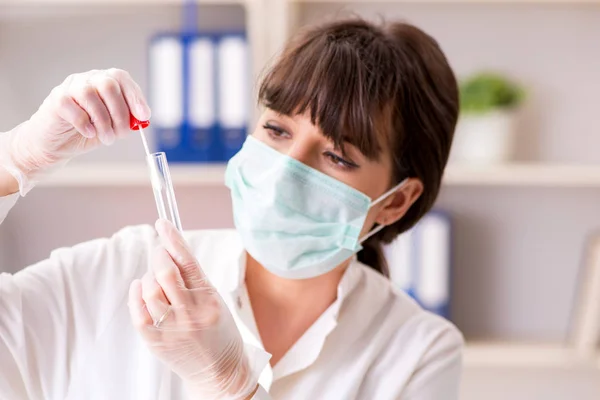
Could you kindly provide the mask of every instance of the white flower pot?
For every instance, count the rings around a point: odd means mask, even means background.
[[[449,162],[467,164],[491,164],[511,161],[514,151],[516,120],[516,112],[512,110],[497,110],[481,115],[461,115],[456,128]]]

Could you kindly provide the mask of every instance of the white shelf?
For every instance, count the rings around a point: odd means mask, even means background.
[[[584,367],[600,368],[600,355],[591,354],[585,355],[578,353],[573,349],[557,343],[528,344],[514,343],[487,343],[483,342],[479,343],[467,343],[464,353],[464,366],[468,368],[491,367],[563,368]]]
[[[93,187],[150,186],[149,173],[144,163],[136,164],[129,163],[115,164],[85,164],[81,163],[70,165],[60,170],[41,182],[38,186],[63,187]],[[225,166],[220,164],[210,165],[178,165],[171,162],[170,171],[174,185],[181,186],[223,185],[224,180]]]
[[[537,164],[515,164],[511,165],[480,167],[448,166],[444,179],[444,184],[450,186],[493,186],[578,188],[585,187],[600,188],[600,166],[577,166]],[[71,187],[124,186],[149,185],[149,176],[144,164],[123,163],[119,164],[70,164],[39,184],[45,186]],[[172,163],[170,167],[173,181],[175,185],[182,186],[222,185],[224,180],[225,165],[221,164],[207,165],[179,165]]]
[[[444,179],[445,184],[450,185],[504,186],[549,187],[600,187],[600,165],[557,165],[541,164],[512,164],[480,167],[451,165],[447,167]]]
[[[183,4],[186,0],[0,0],[0,5],[59,5],[63,4],[68,5],[79,5],[83,6],[90,5],[105,5],[109,6],[114,5],[141,5],[164,4]],[[245,4],[254,0],[194,0],[200,4],[213,4],[217,5],[222,4]]]
[[[526,4],[531,3],[559,3],[570,4],[587,3],[585,4],[594,3],[600,3],[600,0],[374,0],[373,3],[453,3],[473,3],[478,4],[509,3],[517,4],[522,3]],[[287,0],[291,2],[302,3],[338,3],[347,4],[366,3],[370,0],[292,0]]]

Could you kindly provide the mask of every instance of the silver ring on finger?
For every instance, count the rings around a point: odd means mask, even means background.
[[[171,308],[169,307],[154,324],[154,327],[157,328],[160,326],[167,317],[169,315]]]

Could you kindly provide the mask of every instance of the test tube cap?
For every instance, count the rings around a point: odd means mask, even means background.
[[[138,130],[146,128],[150,125],[150,121],[141,121],[137,119],[131,114],[130,115],[130,129],[133,130]]]

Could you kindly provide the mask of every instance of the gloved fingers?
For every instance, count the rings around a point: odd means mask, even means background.
[[[153,324],[153,320],[146,307],[146,305],[142,297],[142,284],[141,280],[137,279],[131,283],[129,291],[128,308],[129,306],[130,315],[134,326],[139,330],[141,330],[146,327]]]
[[[120,86],[118,82],[107,74],[96,74],[91,79],[92,84],[96,89],[100,97],[108,111],[112,128],[117,137],[122,137],[130,132],[129,126],[130,116],[130,111],[125,100]]]
[[[171,306],[166,297],[161,287],[157,282],[151,272],[144,274],[142,281],[142,298],[153,321],[153,324],[163,323],[167,317]]]
[[[142,281],[138,279],[135,279],[130,286],[128,305],[131,319],[133,325],[143,338],[150,343],[160,340],[161,334],[160,332],[153,328],[153,326],[156,322],[150,314],[149,310],[143,298],[143,292]],[[164,319],[169,316],[167,312],[162,319]],[[160,321],[162,315],[157,317]]]
[[[172,318],[169,319],[169,325],[163,325],[163,329],[187,331],[203,330],[215,325],[221,314],[221,299],[210,283],[200,288],[188,289],[182,279],[179,269],[169,254],[163,247],[159,246],[154,250],[152,260],[152,270],[157,283],[161,287],[166,299],[171,305]]]
[[[71,125],[83,136],[90,139],[96,137],[96,129],[92,123],[87,112],[78,105],[69,95],[61,94],[58,100],[57,112],[58,116]]]
[[[109,112],[107,108],[93,84],[87,82],[79,85],[71,85],[75,87],[70,88],[70,94],[79,105],[82,108],[87,112],[93,125],[95,126],[98,136],[98,137],[103,144],[108,145],[112,144],[116,139]]]
[[[196,259],[191,252],[180,233],[171,222],[163,219],[158,219],[155,226],[158,233],[161,243],[169,254],[179,269],[185,285],[188,289],[205,288],[203,287],[211,286]]]
[[[132,78],[129,73],[123,70],[115,68],[112,68],[107,71],[107,74],[117,81],[120,86],[126,102],[133,115],[140,121],[144,121],[149,120],[151,116],[151,112],[146,100],[140,87]]]
[[[188,301],[188,297],[185,292],[187,291],[185,284],[181,276],[179,269],[165,249],[161,246],[157,246],[153,251],[152,260],[152,270],[156,280],[161,287],[169,303],[174,306],[184,306]]]

